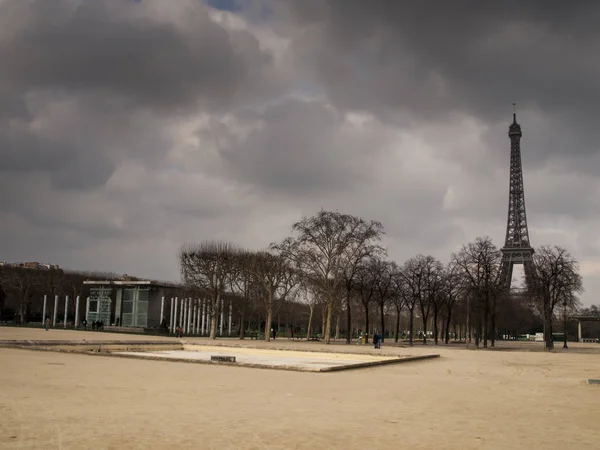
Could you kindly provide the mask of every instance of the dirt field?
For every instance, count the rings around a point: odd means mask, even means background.
[[[0,448],[5,449],[138,449],[186,448],[193,449],[393,449],[402,448],[459,449],[479,448],[492,449],[526,448],[533,449],[597,449],[600,441],[600,386],[584,384],[587,378],[600,378],[600,357],[596,354],[558,353],[550,354],[526,351],[471,351],[419,345],[411,349],[384,347],[383,354],[441,353],[441,359],[336,373],[306,373],[140,360],[0,348]],[[0,328],[0,340],[25,339],[150,340],[146,336]],[[270,345],[245,340],[244,345],[323,350],[323,345],[278,340]],[[374,352],[370,347],[334,345],[332,350]]]

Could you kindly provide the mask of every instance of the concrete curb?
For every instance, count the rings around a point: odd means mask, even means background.
[[[114,340],[92,340],[88,341],[84,340],[0,340],[0,347],[8,347],[17,345],[21,347],[36,346],[73,346],[104,345],[183,345],[183,342],[171,341],[136,341]]]
[[[386,355],[381,353],[372,356],[379,356],[392,358],[376,361],[370,361],[316,369],[293,366],[273,366],[262,364],[241,362],[230,363],[186,358],[166,358],[150,355],[132,355],[113,353],[115,351],[139,351],[143,353],[145,349],[138,348],[152,346],[154,351],[158,347],[176,347],[183,350],[187,346],[209,347],[213,345],[167,341],[51,341],[29,340],[13,340],[11,341],[0,341],[0,348],[11,348],[38,351],[56,352],[83,355],[141,359],[168,362],[182,362],[194,364],[222,365],[236,367],[265,369],[270,370],[284,370],[300,372],[321,373],[334,372],[374,367],[385,365],[411,362],[430,359],[439,358],[440,354],[434,354],[410,356]],[[233,346],[219,345],[213,347],[234,348],[248,348],[256,350],[273,350],[312,353],[335,354],[354,354],[364,356],[371,356],[370,354],[345,352],[341,353],[330,351],[306,350],[299,350],[287,348],[274,348],[250,347],[239,345]]]
[[[85,353],[72,351],[71,353],[83,354],[93,356],[101,356],[140,359],[156,361],[171,362],[180,362],[192,364],[199,364],[248,368],[272,370],[283,370],[299,372],[318,373],[324,373],[374,367],[385,365],[405,363],[430,359],[439,358],[440,354],[401,357],[397,358],[379,361],[372,361],[317,369],[303,368],[295,366],[271,366],[263,364],[240,362],[233,363],[223,362],[215,362],[208,360],[203,360],[183,358],[165,358],[148,355],[129,355],[114,353]]]

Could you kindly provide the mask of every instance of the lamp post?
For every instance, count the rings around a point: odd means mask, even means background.
[[[563,347],[564,349],[568,349],[567,340],[567,303],[566,298],[563,302],[563,321],[564,319],[563,328],[564,339],[563,342]]]

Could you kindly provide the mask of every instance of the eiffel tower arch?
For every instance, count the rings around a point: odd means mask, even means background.
[[[508,135],[511,143],[509,194],[508,211],[505,244],[501,250],[502,254],[502,285],[509,291],[511,286],[514,264],[523,264],[526,280],[531,277],[533,270],[533,258],[534,250],[531,246],[529,237],[525,201],[520,142],[522,135],[521,127],[516,120],[516,113],[513,113],[513,122],[509,127]]]

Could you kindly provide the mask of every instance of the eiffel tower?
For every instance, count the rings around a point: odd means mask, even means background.
[[[534,250],[530,244],[526,214],[520,142],[522,135],[521,126],[516,122],[516,111],[513,115],[513,122],[509,127],[508,135],[511,143],[509,196],[507,226],[505,243],[502,249],[502,283],[506,290],[510,290],[514,265],[523,264],[526,280],[531,277],[533,269],[533,256]]]

